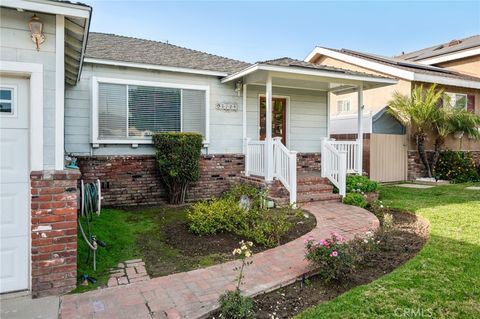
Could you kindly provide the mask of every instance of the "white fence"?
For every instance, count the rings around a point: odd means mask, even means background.
[[[297,188],[297,171],[296,162],[297,164],[296,156],[297,152],[293,151],[289,151],[282,143],[280,138],[274,138],[273,150],[274,168],[274,177],[278,178],[289,192],[290,196],[290,203],[292,204],[296,202]]]
[[[292,204],[296,203],[297,189],[296,152],[288,150],[281,142],[281,138],[273,138],[273,162],[269,164],[273,166],[273,178],[277,178],[289,192],[290,196],[290,203]],[[252,141],[247,138],[245,148],[245,174],[248,175],[265,176],[267,171],[267,149],[265,141]]]
[[[266,148],[265,145],[265,141],[252,141],[248,138],[246,142],[245,159],[245,173],[247,176],[252,175],[261,176],[265,176],[265,167],[266,169],[265,160],[266,156],[265,152]]]
[[[339,190],[339,194],[344,197],[346,193],[346,185],[347,163],[347,152],[338,150],[332,145],[332,141],[324,140],[322,143],[321,176],[328,178]]]
[[[359,145],[358,141],[337,141],[329,140],[328,143],[334,147],[338,151],[342,152],[346,152],[346,161],[347,173],[359,173],[358,164],[359,166],[359,155],[358,151],[359,149]]]

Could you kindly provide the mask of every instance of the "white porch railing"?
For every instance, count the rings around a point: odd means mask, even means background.
[[[266,166],[265,155],[265,141],[252,141],[248,138],[246,139],[245,156],[245,176],[253,175],[260,176],[265,176],[265,171]]]
[[[327,177],[339,190],[339,194],[344,197],[346,193],[346,185],[347,163],[347,152],[338,150],[332,145],[332,141],[328,140],[323,140],[322,144],[321,173],[322,177]]]
[[[279,179],[287,190],[289,191],[290,199],[290,203],[293,204],[296,202],[297,192],[297,163],[296,156],[297,152],[293,151],[289,151],[282,143],[280,137],[275,137],[273,145],[274,173],[274,177]]]
[[[346,159],[347,173],[359,173],[359,152],[358,154],[359,145],[358,141],[344,141],[328,140],[328,143],[334,147],[338,151],[342,151],[346,152]]]
[[[281,138],[273,138],[273,177],[279,180],[289,192],[290,196],[290,203],[293,204],[296,202],[297,192],[296,152],[288,150],[281,142]],[[259,176],[265,176],[267,169],[266,153],[267,149],[265,141],[252,141],[247,137],[245,148],[245,172],[246,176],[254,175]]]

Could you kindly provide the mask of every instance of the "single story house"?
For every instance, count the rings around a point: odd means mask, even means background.
[[[35,297],[67,292],[76,286],[77,204],[77,187],[79,178],[90,182],[100,178],[104,205],[157,204],[163,202],[163,189],[158,177],[151,137],[152,133],[166,131],[199,132],[204,138],[200,180],[188,191],[190,201],[217,196],[241,178],[270,187],[272,197],[292,202],[338,199],[327,179],[344,193],[346,172],[361,172],[361,143],[335,143],[329,140],[329,94],[355,92],[361,99],[365,91],[398,83],[392,78],[284,58],[251,64],[165,43],[89,31],[92,8],[86,5],[62,1],[34,0],[10,0],[1,3],[0,84],[1,103],[0,116],[0,182],[1,213],[0,226],[0,292],[29,291]],[[78,158],[79,170],[65,168],[67,154]],[[308,172],[307,185],[302,185],[302,175]]]
[[[384,112],[395,91],[409,96],[412,89],[417,85],[427,86],[436,84],[450,95],[452,103],[480,115],[480,36],[476,35],[465,39],[453,41],[392,58],[388,57],[345,49],[340,50],[316,46],[304,61],[320,65],[342,68],[374,75],[395,78],[398,82],[394,85],[374,89],[364,92],[363,103],[359,103],[356,94],[330,95],[330,114],[332,121],[331,137],[341,140],[357,139],[358,122],[356,116],[359,104],[363,106],[363,122],[367,129],[364,136],[364,166],[369,174],[382,182],[413,179],[426,174],[417,153],[415,142],[407,128],[405,137],[399,129],[399,123]],[[480,142],[466,138],[460,143],[456,138],[449,138],[444,146],[449,149],[469,151],[480,164]],[[385,125],[377,126],[375,132],[372,131],[372,121],[378,113],[388,123],[388,127],[396,126],[397,130],[386,129]],[[429,150],[433,150],[433,139],[430,140],[427,146]],[[369,149],[371,144],[378,144],[378,150]],[[393,170],[398,173],[392,175]]]

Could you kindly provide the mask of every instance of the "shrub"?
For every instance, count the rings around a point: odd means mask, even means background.
[[[345,197],[343,199],[343,203],[346,204],[356,206],[363,208],[364,208],[367,206],[367,202],[364,195],[363,195],[359,193],[347,193]]]
[[[248,297],[242,296],[240,290],[236,289],[238,290],[232,291],[228,291],[222,294],[219,298],[220,310],[222,318],[237,319],[248,319],[253,318],[253,305],[252,298]]]
[[[346,181],[346,191],[347,193],[352,192],[359,192],[357,193],[366,192],[374,192],[376,191],[378,187],[378,183],[367,178],[367,177],[359,175],[348,175]]]
[[[187,215],[190,231],[198,235],[210,235],[220,233],[226,231],[233,231],[238,228],[240,222],[243,216],[243,212],[239,207],[237,202],[229,198],[223,198],[221,199],[216,199],[209,201],[198,202],[191,206]]]
[[[248,197],[250,203],[249,208],[255,209],[260,208],[264,206],[264,202],[266,198],[266,191],[258,188],[246,183],[238,183],[231,188],[226,192],[224,193],[223,198],[229,198],[236,201],[240,201],[241,197],[244,196]]]
[[[350,249],[349,244],[345,242],[344,238],[332,232],[331,238],[319,240],[318,242],[312,239],[307,240],[305,244],[306,254],[305,256],[308,261],[314,264],[317,268],[319,277],[326,282],[329,282],[333,280],[341,280],[347,278],[353,271],[355,267],[355,258],[353,250]]]
[[[187,189],[190,183],[197,181],[199,177],[199,164],[203,139],[202,134],[192,133],[186,133],[174,132],[172,133],[157,133],[153,135],[153,140],[156,150],[156,155],[160,176],[165,186],[167,195],[170,203],[175,204],[184,203]]]
[[[434,169],[434,174],[437,178],[451,181],[455,183],[471,182],[480,181],[480,177],[476,167],[475,162],[471,154],[465,152],[457,151],[445,151],[440,154],[440,157]]]

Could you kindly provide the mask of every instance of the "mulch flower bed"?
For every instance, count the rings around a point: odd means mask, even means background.
[[[356,270],[347,282],[326,284],[314,276],[301,282],[295,283],[270,293],[260,295],[254,298],[254,304],[255,318],[290,318],[308,308],[317,305],[322,302],[330,300],[356,286],[368,283],[392,271],[413,257],[422,249],[428,238],[428,223],[423,219],[409,213],[391,211],[394,221],[392,230],[385,236],[380,244],[380,249],[369,256],[368,264]]]

